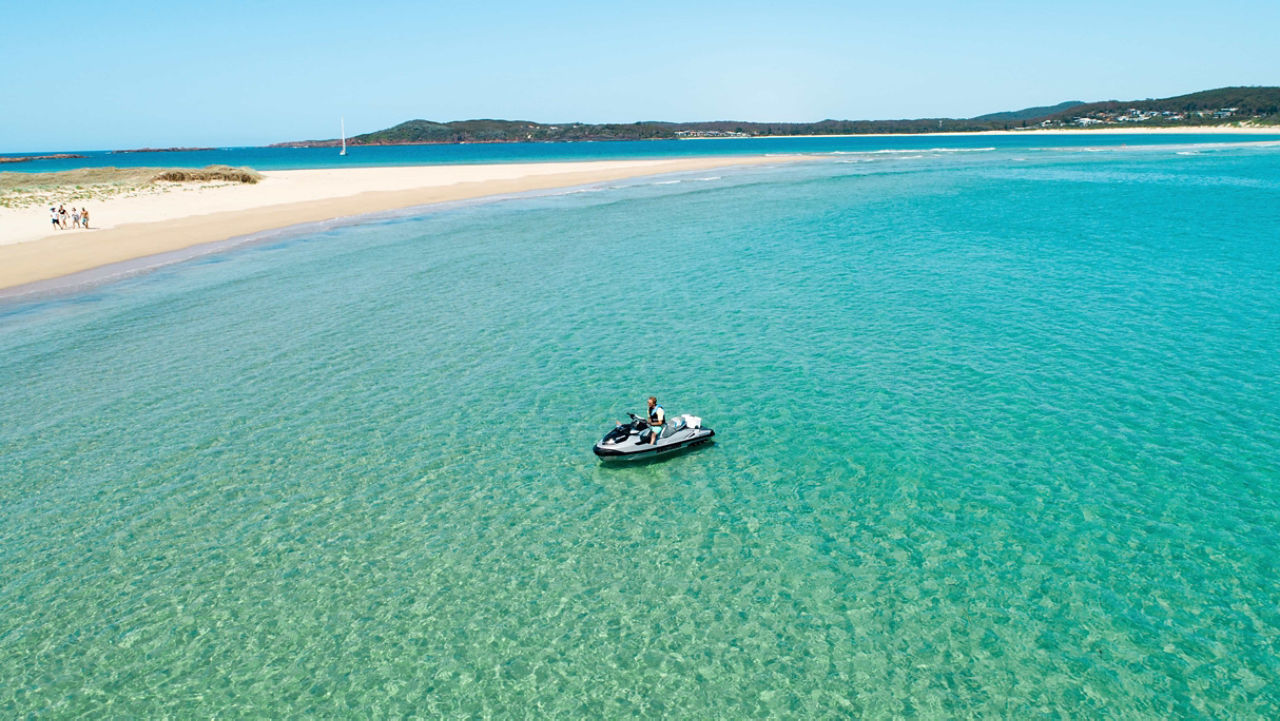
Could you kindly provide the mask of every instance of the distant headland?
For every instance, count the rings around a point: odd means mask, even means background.
[[[145,148],[118,150],[109,151],[113,154],[148,153],[187,152],[216,150],[216,148],[208,147],[182,147],[152,148]]]
[[[809,123],[765,123],[740,121],[680,122],[645,121],[628,124],[542,123],[528,121],[484,119],[444,122],[413,120],[382,130],[345,139],[348,146],[431,144],[544,142],[743,137],[762,137],[879,134],[913,134],[1083,128],[1190,128],[1235,125],[1280,127],[1280,87],[1229,87],[1161,99],[1091,102],[1075,101],[966,118],[931,118],[884,120],[825,120]],[[269,147],[337,147],[341,139],[280,142]]]
[[[11,156],[0,156],[0,163],[17,163],[28,162],[38,160],[50,160],[73,159],[85,158],[86,156],[81,154],[61,153],[63,154],[39,155]]]

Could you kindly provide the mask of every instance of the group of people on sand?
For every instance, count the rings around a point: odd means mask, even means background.
[[[51,218],[54,228],[59,230],[71,228],[89,228],[89,212],[87,208],[71,208],[69,212],[63,204],[56,208],[50,207]]]

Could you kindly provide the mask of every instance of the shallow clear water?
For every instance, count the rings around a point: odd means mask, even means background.
[[[1272,717],[1280,714],[1280,293],[1280,149],[1180,146],[1170,148],[853,155],[778,168],[720,171],[461,207],[246,247],[63,298],[0,308],[0,710],[7,716],[288,716],[301,714],[544,717],[671,715],[688,718],[965,716]],[[671,413],[696,412],[718,431],[717,444],[654,465],[600,467],[589,445],[652,392]]]

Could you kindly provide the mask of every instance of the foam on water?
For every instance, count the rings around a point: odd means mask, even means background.
[[[458,207],[281,237],[73,295],[0,309],[0,706],[11,716],[179,716],[675,717],[1280,716],[1280,353],[1279,173],[1275,149],[1245,147],[1198,155],[1001,151],[852,166],[832,160],[724,172],[717,183],[631,184]],[[663,463],[610,470],[591,456],[591,443],[649,394],[717,429],[718,444]]]

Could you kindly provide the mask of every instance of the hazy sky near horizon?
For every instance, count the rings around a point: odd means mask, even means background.
[[[1280,85],[1280,2],[1256,0],[1038,3],[919,0],[904,8],[891,3],[666,1],[616,7],[573,0],[511,3],[273,1],[208,3],[104,2],[69,0],[53,5],[8,0],[3,8],[6,68],[0,72],[0,152],[186,145],[230,146],[338,136],[338,118],[345,116],[348,135],[376,130],[416,117],[442,121],[483,117],[554,122],[630,122],[638,120],[712,120],[797,121],[969,116],[1065,101],[1164,97],[1227,85]]]

